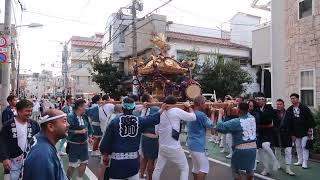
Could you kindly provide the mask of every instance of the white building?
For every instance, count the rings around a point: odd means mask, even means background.
[[[230,23],[230,33],[231,39],[230,37],[231,42],[232,42],[246,46],[252,48],[252,31],[256,29],[260,25],[261,17],[248,14],[240,12],[239,12],[231,18]]]
[[[103,57],[112,57],[112,60],[118,62],[122,56],[123,57],[124,57],[125,49],[125,31],[128,27],[128,25],[132,23],[132,16],[123,14],[124,13],[119,12],[117,13],[113,13],[108,19],[106,28],[106,32],[103,39],[103,44],[106,46]]]
[[[251,66],[251,43],[252,45],[251,35],[253,28],[260,24],[260,18],[258,17],[242,13],[238,13],[231,21],[235,24],[231,26],[231,31],[226,31],[219,29],[215,29],[191,26],[189,25],[177,24],[167,20],[167,17],[162,15],[153,14],[137,22],[138,31],[137,35],[138,47],[138,56],[146,60],[151,54],[156,53],[157,50],[150,40],[156,33],[164,33],[167,37],[169,45],[170,45],[169,56],[175,56],[177,60],[182,59],[188,51],[198,50],[200,54],[199,59],[200,64],[207,57],[213,53],[218,53],[224,55],[225,59],[239,62],[242,68],[248,71],[251,75],[253,79],[253,84],[247,85],[247,90],[246,94],[251,94],[260,91],[260,87],[256,80],[256,75],[258,68]],[[131,26],[126,26],[124,36],[124,42],[119,40],[119,39],[112,42],[106,50],[123,68],[125,74],[129,76],[132,74],[133,69],[132,52],[132,31]],[[110,40],[112,33],[108,35]],[[118,29],[118,24],[114,27]],[[244,23],[248,23],[247,27]]]
[[[52,71],[48,71],[44,70],[40,73],[34,73],[31,75],[21,74],[20,77],[20,82],[21,88],[24,92],[22,93],[27,97],[35,96],[39,98],[45,95],[46,96],[50,96],[54,95],[54,85],[53,80]]]
[[[252,94],[260,91],[260,86],[257,80],[257,75],[258,67],[253,67],[251,64],[251,56],[252,36],[252,32],[260,23],[260,17],[255,16],[243,13],[238,13],[230,20],[231,24],[231,31],[224,31],[221,29],[214,29],[171,23],[168,26],[167,35],[170,46],[169,55],[174,55],[178,60],[183,58],[186,54],[186,52],[194,50],[199,51],[199,59],[200,63],[214,53],[218,53],[224,56],[226,61],[237,61],[243,69],[250,73],[250,74],[253,79],[253,83],[245,85],[247,89],[246,94]]]
[[[70,77],[69,83],[69,87],[71,87],[71,94],[76,96],[91,95],[99,94],[101,91],[97,84],[92,81],[92,77],[90,71],[92,70],[91,61],[93,56],[99,56],[101,59],[102,44],[103,38],[103,34],[96,33],[93,37],[88,37],[72,36],[69,42],[69,46],[68,50],[69,54],[69,70],[68,72]]]
[[[307,105],[312,108],[317,108],[320,104],[320,54],[319,50],[320,34],[320,0],[285,0],[281,1],[275,0],[271,1],[264,6],[269,6],[271,13],[271,22],[269,26],[260,28],[253,33],[253,60],[254,64],[265,66],[269,66],[271,71],[272,80],[271,87],[273,104],[279,97],[286,101],[286,105],[290,105],[289,96],[292,92],[300,94],[302,103]],[[259,3],[259,0],[255,0],[254,3]],[[261,44],[264,40],[267,44]]]
[[[64,77],[60,75],[61,76],[57,76],[53,78],[53,79],[54,95],[58,97],[61,96],[63,96],[64,84]]]

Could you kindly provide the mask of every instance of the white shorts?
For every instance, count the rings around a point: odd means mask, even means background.
[[[209,171],[209,162],[208,158],[205,154],[205,152],[196,152],[190,151],[193,165],[192,172],[197,174],[198,173],[200,172],[205,173],[207,174]]]
[[[88,160],[82,161],[78,160],[77,162],[69,162],[69,166],[74,168],[78,168],[80,165],[81,164],[86,164],[87,165],[88,164]]]
[[[125,179],[114,179],[110,178],[110,180],[139,180],[140,178],[139,179],[139,174],[137,174],[133,176]]]

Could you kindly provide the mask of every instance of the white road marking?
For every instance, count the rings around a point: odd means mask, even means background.
[[[208,160],[210,161],[224,166],[231,167],[231,165],[227,163],[217,160],[214,159],[209,157]],[[267,180],[276,180],[274,179],[266,176],[260,175],[262,174],[255,173],[254,175],[257,177]],[[184,150],[184,152],[189,153],[189,152],[188,150]]]
[[[91,180],[98,180],[98,179],[92,171],[87,167],[85,171],[86,176]]]

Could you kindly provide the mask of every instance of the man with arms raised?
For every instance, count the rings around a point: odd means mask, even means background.
[[[135,101],[131,98],[125,98],[122,102],[123,115],[119,116],[112,120],[107,129],[101,142],[100,146],[100,150],[104,157],[104,162],[106,165],[109,164],[109,156],[111,157],[110,174],[110,179],[116,179],[139,180],[138,170],[139,172],[139,155],[138,153],[142,131],[148,127],[151,127],[159,123],[160,119],[160,114],[163,110],[165,105],[163,105],[162,109],[158,112],[149,116],[145,117],[138,117],[132,114],[135,109]]]
[[[181,146],[179,139],[179,135],[181,131],[181,120],[186,121],[196,121],[196,116],[193,111],[189,103],[184,104],[189,111],[189,113],[179,108],[175,107],[177,102],[177,98],[173,96],[167,96],[164,101],[168,107],[161,115],[161,121],[156,130],[159,135],[159,152],[154,172],[153,173],[153,180],[160,180],[160,176],[167,162],[167,161],[171,161],[178,167],[180,174],[180,180],[187,180],[189,173],[189,168],[187,160],[184,152]]]
[[[192,163],[193,165],[192,171],[195,180],[205,180],[206,175],[209,171],[209,161],[205,151],[206,151],[206,128],[212,128],[214,124],[212,120],[210,120],[208,116],[204,113],[205,109],[205,105],[206,99],[204,96],[199,96],[194,99],[194,112],[196,116],[196,121],[192,121],[188,123],[188,136],[187,140],[188,146],[191,152]],[[211,113],[215,112],[213,108]]]
[[[256,123],[255,118],[248,113],[249,106],[245,103],[240,103],[238,107],[239,111],[239,118],[235,118],[225,122],[221,121],[224,114],[224,110],[220,108],[217,127],[217,131],[224,133],[231,133],[233,137],[233,143],[234,149],[231,160],[231,166],[233,174],[235,180],[241,180],[240,170],[245,170],[247,174],[247,180],[253,180],[255,163],[257,146],[256,143]]]

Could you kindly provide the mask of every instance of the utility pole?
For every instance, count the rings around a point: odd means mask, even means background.
[[[220,28],[221,32],[221,39],[223,39],[223,28],[222,30],[223,26],[222,28],[223,24],[222,22],[221,24],[221,30]]]
[[[20,94],[20,51],[18,48],[18,55],[17,60],[18,60],[17,75],[17,79],[16,90],[16,94],[19,98]]]
[[[133,34],[132,39],[133,37],[132,46],[132,57],[134,61],[134,63],[137,63],[137,31],[136,33],[137,27],[136,29],[137,17],[136,7],[137,2],[136,0],[132,0],[132,3],[131,10],[133,22],[132,25],[132,32]],[[135,76],[133,76],[133,83],[134,83],[132,88],[132,92],[134,95],[138,95],[138,86],[136,85],[135,84],[137,80],[137,77]]]
[[[11,53],[11,8],[11,0],[5,0],[5,4],[4,29],[5,38],[8,40],[7,55],[7,63],[3,63],[1,67],[2,67],[2,73],[1,86],[2,84],[1,91],[1,113],[6,107],[7,103],[6,99],[9,94],[10,88],[10,69],[11,63],[10,65]]]
[[[137,19],[136,15],[137,16],[136,12],[137,14],[136,9],[136,4],[137,4],[136,0],[133,0],[132,3],[132,14],[133,22],[132,27],[133,37],[133,41],[132,48],[133,58],[137,58],[137,34],[136,29],[137,31],[136,26],[137,21],[136,17]]]
[[[63,69],[62,67],[63,72],[62,70],[64,77],[64,92],[63,96],[65,97],[69,94],[68,90],[69,92],[69,88],[68,84],[69,86],[68,71],[68,53],[67,44],[65,41],[64,46],[64,48],[62,54],[62,65]]]

